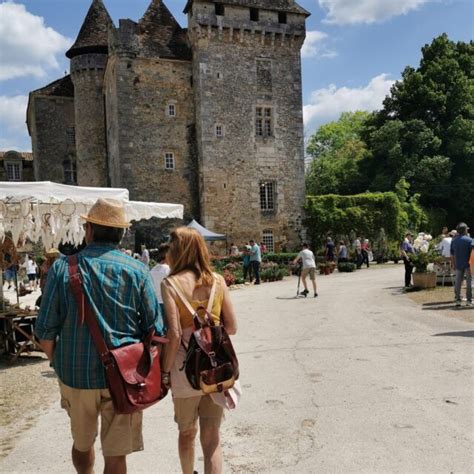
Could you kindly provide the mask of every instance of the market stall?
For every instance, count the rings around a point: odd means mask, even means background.
[[[12,304],[4,299],[3,280],[3,271],[13,264],[19,265],[15,247],[26,241],[42,244],[45,250],[65,244],[69,244],[78,248],[84,240],[85,233],[80,216],[86,214],[99,197],[120,200],[124,202],[127,218],[130,222],[153,218],[183,218],[183,205],[175,204],[139,202],[130,201],[127,189],[77,187],[48,182],[23,183],[19,182],[0,182],[0,334],[4,348],[17,357],[24,351],[41,349],[34,337],[34,321],[37,315],[34,304],[21,308],[18,299],[19,290],[16,283],[16,303]]]

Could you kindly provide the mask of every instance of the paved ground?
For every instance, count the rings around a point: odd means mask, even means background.
[[[469,322],[444,316],[442,311],[423,310],[398,290],[404,270],[399,266],[320,278],[320,299],[290,299],[295,293],[296,279],[233,292],[240,320],[240,333],[236,340],[242,368],[242,381],[245,393],[238,411],[229,415],[223,431],[226,472],[245,473],[319,473],[388,472],[463,473],[474,472],[472,448],[474,444],[473,357],[474,326]],[[72,473],[69,461],[70,442],[67,419],[55,402],[31,430],[24,434],[14,450],[0,465],[0,473]],[[179,473],[175,443],[176,429],[173,423],[170,400],[145,412],[145,452],[130,456],[130,473]],[[202,461],[197,468],[202,473]]]

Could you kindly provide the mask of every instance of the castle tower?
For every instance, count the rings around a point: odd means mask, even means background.
[[[75,43],[65,55],[71,59],[71,75],[74,86],[75,96],[75,124],[77,163],[77,179],[79,185],[92,186],[107,186],[108,182],[106,138],[106,127],[105,123],[103,83],[108,56],[108,31],[114,24],[101,0],[93,0]]]
[[[302,213],[305,198],[301,63],[300,53],[305,37],[305,22],[309,13],[291,0],[189,0],[185,9],[189,23],[189,35],[193,52],[193,75],[200,177],[202,223],[215,231],[227,234],[232,241],[245,242],[252,238],[258,241],[264,241],[271,251],[297,246],[301,239]]]
[[[196,206],[199,202],[197,186],[197,173],[195,137],[191,50],[186,33],[177,22],[162,0],[152,0],[146,12],[138,22],[130,20],[120,20],[118,28],[113,28],[110,38],[110,49],[105,79],[108,149],[111,185],[115,187],[126,187],[130,192],[131,199],[164,202],[178,202],[184,205],[186,219],[198,216]]]

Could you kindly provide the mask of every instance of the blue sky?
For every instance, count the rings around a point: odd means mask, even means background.
[[[421,47],[445,31],[452,40],[470,41],[473,37],[474,5],[473,0],[301,0],[299,4],[312,13],[307,23],[308,37],[303,52],[304,107],[307,135],[311,134],[319,125],[335,119],[344,111],[361,109],[372,110],[379,108],[393,81],[399,78],[402,70],[408,65],[418,66]],[[77,35],[91,0],[24,0],[0,1],[0,150],[13,149],[30,150],[31,146],[24,122],[28,92],[41,87],[62,76],[69,66],[64,53],[70,43]],[[103,0],[114,21],[123,18],[140,19],[151,0]],[[182,12],[186,0],[164,0],[181,24],[185,27],[186,19]]]

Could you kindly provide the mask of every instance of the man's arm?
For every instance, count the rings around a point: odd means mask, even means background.
[[[42,297],[42,302],[35,327],[35,332],[45,353],[50,361],[53,361],[56,340],[64,320],[64,315],[61,314],[61,310],[59,284],[59,277],[57,272],[60,265],[64,263],[58,261],[50,268]]]
[[[295,259],[294,259],[292,263],[294,264],[292,265],[296,265],[301,259],[301,251]]]
[[[147,272],[143,282],[141,290],[140,312],[141,320],[140,319],[141,329],[144,335],[148,333],[154,326],[157,335],[163,336],[166,332],[165,324],[158,300],[157,299],[151,275]]]

